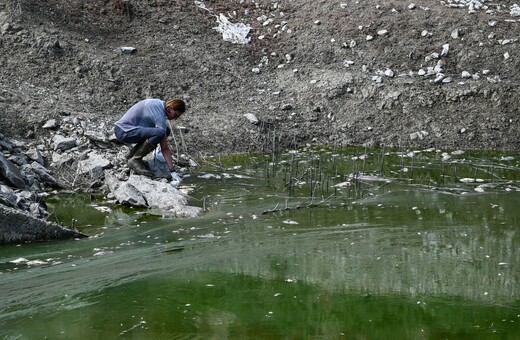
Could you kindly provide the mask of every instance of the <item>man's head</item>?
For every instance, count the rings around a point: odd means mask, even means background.
[[[173,119],[177,119],[185,112],[186,106],[184,101],[180,99],[171,99],[167,101],[165,106],[167,118],[170,120]]]

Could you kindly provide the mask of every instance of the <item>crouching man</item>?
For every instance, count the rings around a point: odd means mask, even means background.
[[[172,180],[180,182],[180,178],[176,171],[171,151],[168,145],[167,138],[171,131],[167,126],[166,120],[178,119],[185,111],[185,102],[180,99],[170,99],[165,102],[159,99],[144,99],[135,104],[124,114],[122,118],[115,123],[114,132],[117,139],[124,143],[135,143],[135,145],[126,156],[128,165],[136,174],[153,177],[153,174],[144,163],[142,158],[153,151],[160,143],[161,151],[171,174]]]

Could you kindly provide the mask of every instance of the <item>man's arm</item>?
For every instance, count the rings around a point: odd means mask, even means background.
[[[173,161],[172,154],[167,141],[167,136],[165,136],[160,143],[162,153],[170,171],[171,172],[175,171],[175,167]]]

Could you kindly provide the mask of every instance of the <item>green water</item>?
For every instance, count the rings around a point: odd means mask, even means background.
[[[200,159],[201,166],[183,182],[194,204],[207,210],[195,219],[162,219],[153,212],[120,207],[97,197],[65,194],[48,199],[56,220],[68,226],[72,223],[94,237],[83,240],[15,245],[0,248],[0,337],[7,339],[83,339],[120,338],[149,339],[466,339],[520,339],[520,153],[493,152],[450,154],[435,150],[409,151],[373,149],[317,148],[277,154]]]

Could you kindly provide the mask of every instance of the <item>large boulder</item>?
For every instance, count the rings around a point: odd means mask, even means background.
[[[156,180],[143,176],[133,174],[129,176],[128,180],[124,181],[118,179],[113,175],[106,172],[105,177],[105,182],[112,196],[120,203],[132,206],[149,208],[150,209],[160,211],[163,216],[168,217],[195,217],[201,212],[201,208],[190,206],[188,204],[188,196],[183,193],[171,184],[163,180]]]
[[[8,160],[0,153],[0,177],[5,179],[10,185],[19,189],[24,189],[26,184],[23,178],[23,176],[18,167]]]
[[[74,230],[65,228],[57,224],[35,218],[24,212],[18,209],[10,208],[0,204],[0,245],[13,243],[67,239],[88,237],[86,235]]]

